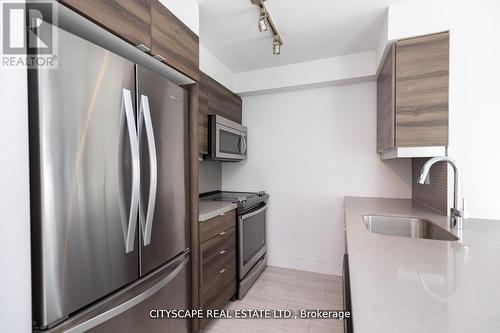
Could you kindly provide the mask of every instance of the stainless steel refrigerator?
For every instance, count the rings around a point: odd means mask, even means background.
[[[57,28],[59,39],[58,69],[29,69],[30,141],[32,233],[33,323],[35,330],[54,332],[64,331],[127,332],[187,332],[191,329],[188,320],[151,319],[149,311],[155,309],[184,309],[190,307],[189,224],[188,189],[188,131],[186,91],[153,72],[64,30]]]

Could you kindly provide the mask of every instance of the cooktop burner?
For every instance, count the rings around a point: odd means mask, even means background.
[[[244,212],[257,206],[268,200],[269,196],[265,191],[257,192],[243,192],[223,191],[213,193],[202,196],[204,200],[225,201],[235,203],[238,205],[237,210],[238,213]]]
[[[255,197],[261,197],[265,195],[265,193],[263,192],[256,193],[246,192],[221,192],[211,195],[210,194],[210,198],[215,201],[229,201],[233,203],[244,203],[249,199]]]

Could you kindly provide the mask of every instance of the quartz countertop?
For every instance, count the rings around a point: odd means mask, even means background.
[[[237,208],[237,204],[225,201],[216,201],[199,199],[199,222],[203,222],[219,215],[221,215],[227,212]]]
[[[390,199],[345,197],[345,214],[347,249],[349,257],[351,296],[354,332],[358,333],[395,332],[500,332],[500,220],[466,219],[463,223],[462,237],[460,241],[442,241],[410,238],[384,235],[370,232],[366,228],[363,221],[363,215],[378,214],[422,217],[430,220],[449,231],[448,218],[432,211],[408,199]]]

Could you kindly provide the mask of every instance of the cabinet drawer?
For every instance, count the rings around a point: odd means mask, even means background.
[[[151,0],[136,0],[132,1],[106,0],[97,1],[93,0],[59,0],[59,2],[67,6],[109,31],[128,41],[130,43],[134,45],[142,44],[148,48],[151,48],[150,41],[151,2]]]
[[[236,269],[234,251],[232,257],[233,262],[224,266],[220,266],[218,270],[214,270],[214,274],[202,278],[201,297],[201,304],[203,309],[221,309],[234,294],[236,290]],[[221,295],[227,295],[228,297],[220,298]]]
[[[205,302],[202,301],[202,308],[206,310],[207,309],[222,309],[226,304],[234,295],[236,292],[236,280],[234,279],[226,286],[216,293],[214,292],[207,297]],[[200,320],[200,328],[203,330],[207,325],[210,321],[210,319],[205,318]]]
[[[206,221],[200,223],[200,240],[202,243],[214,237],[219,234],[227,231],[230,227],[235,227],[236,221],[236,213],[234,209],[221,216],[218,216]]]
[[[222,235],[218,234],[214,237],[203,243],[201,246],[202,264],[205,265],[210,265],[214,263],[218,260],[222,260],[226,256],[235,249],[235,227],[232,227],[224,232]]]
[[[201,245],[202,285],[209,283],[212,279],[217,277],[223,269],[227,271],[229,265],[235,264],[235,227],[228,229],[225,234],[216,236]]]

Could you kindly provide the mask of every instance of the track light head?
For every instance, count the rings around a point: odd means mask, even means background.
[[[258,28],[260,32],[264,32],[269,30],[272,34],[273,38],[273,42],[272,46],[274,55],[279,55],[281,52],[281,48],[283,45],[283,40],[280,35],[269,13],[266,8],[265,1],[267,0],[249,0],[252,4],[257,6],[259,10],[258,23]]]
[[[273,54],[276,55],[280,55],[281,51],[281,43],[278,38],[275,37],[273,41]]]
[[[259,17],[258,24],[259,31],[262,32],[267,31],[268,29],[266,13],[262,11]]]

